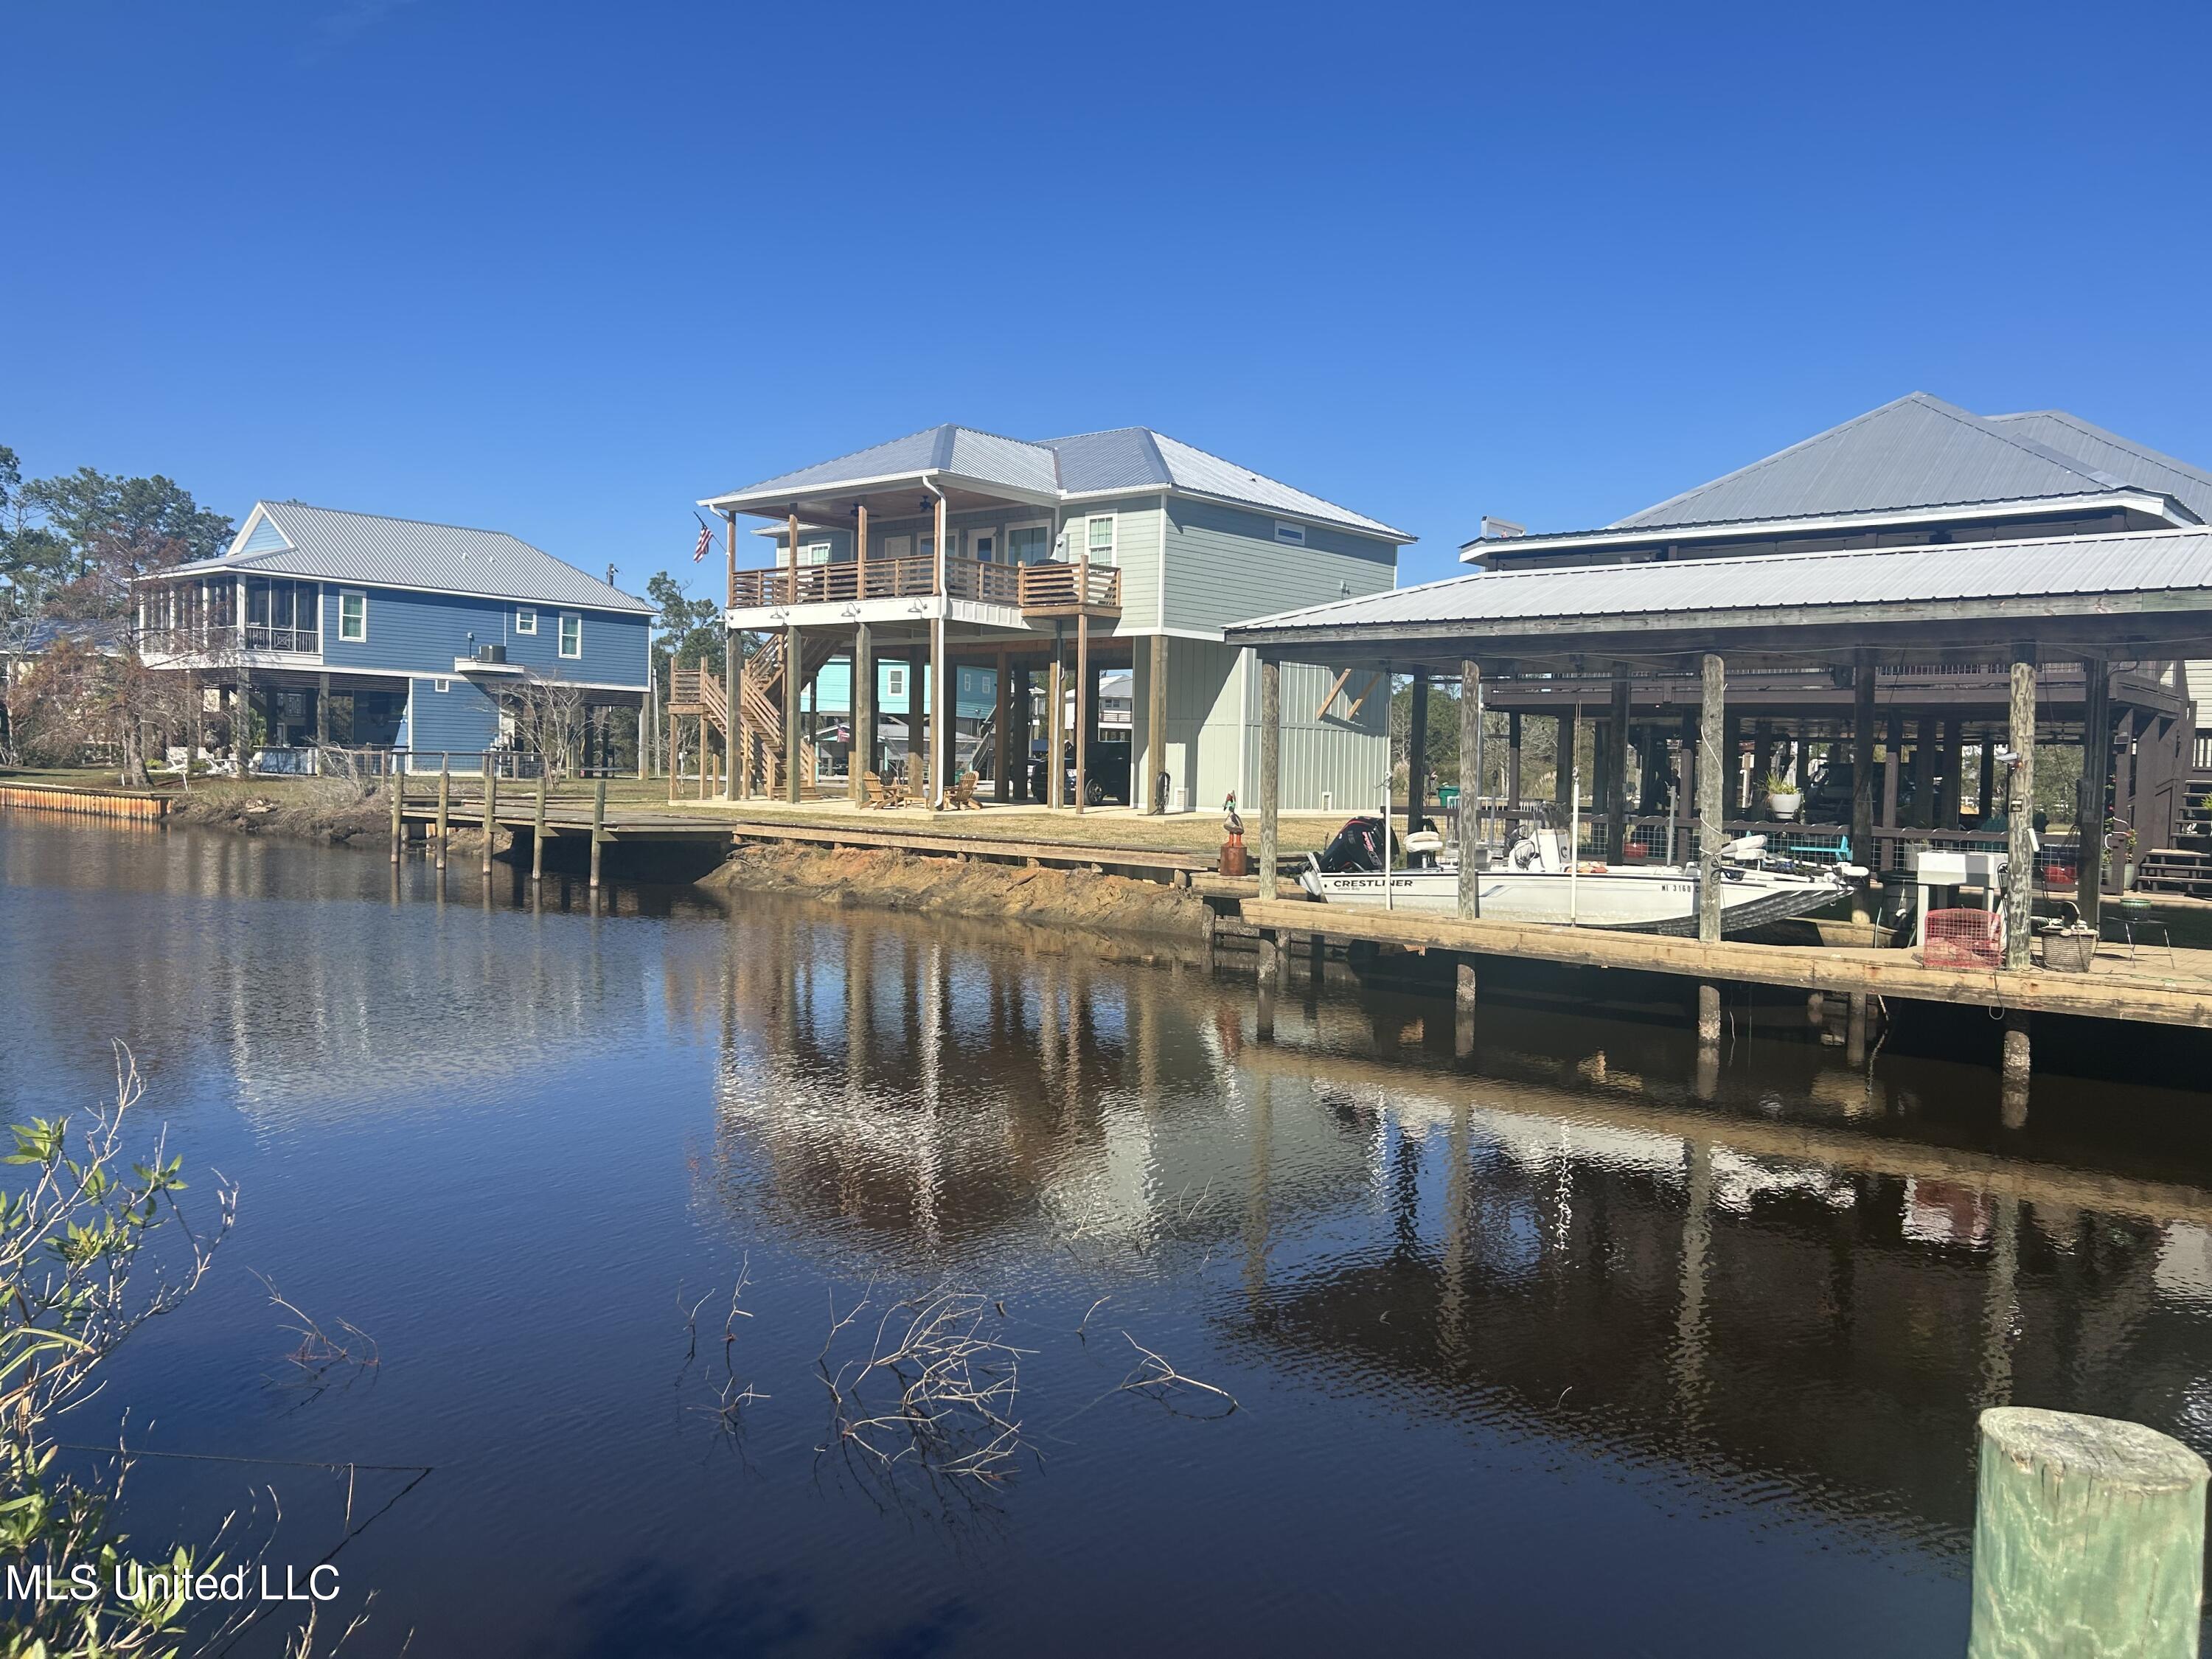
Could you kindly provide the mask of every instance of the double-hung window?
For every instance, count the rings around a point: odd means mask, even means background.
[[[367,597],[364,592],[342,591],[339,597],[338,613],[338,636],[343,642],[365,642],[367,635]]]
[[[519,606],[515,615],[515,632],[520,635],[535,635],[538,632],[538,611],[533,606]]]
[[[580,659],[582,653],[582,618],[579,613],[563,612],[559,618],[559,633],[558,653],[562,659]]]
[[[1093,562],[1111,564],[1116,562],[1115,537],[1115,517],[1110,514],[1091,517],[1088,520],[1085,546],[1089,559]]]

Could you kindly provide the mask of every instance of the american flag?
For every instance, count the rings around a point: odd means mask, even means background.
[[[712,531],[702,519],[693,556],[695,562],[702,560],[710,550],[712,544]]]

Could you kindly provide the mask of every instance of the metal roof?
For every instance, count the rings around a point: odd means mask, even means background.
[[[1613,529],[1652,529],[1828,515],[1882,508],[1919,507],[2107,493],[2130,481],[1917,391],[1607,526]]]
[[[504,533],[313,507],[296,501],[258,501],[226,554],[160,573],[167,575],[233,571],[512,599],[548,605],[651,614],[656,608],[526,543]],[[249,552],[243,549],[264,519],[281,534],[286,544]]]
[[[1988,416],[1990,423],[2063,453],[2091,467],[2122,476],[2130,483],[2171,495],[2198,516],[2212,523],[2212,473],[2139,444],[2062,410],[2047,410]]]
[[[947,423],[732,490],[702,504],[775,512],[778,503],[837,494],[927,473],[953,475],[975,483],[1061,499],[1126,492],[1168,491],[1206,497],[1350,529],[1403,544],[1415,539],[1406,532],[1149,428],[1134,427],[1035,441],[1017,440]]]
[[[1699,621],[1757,620],[1760,611],[1937,600],[1974,602],[2186,590],[2203,590],[2212,609],[2212,529],[2185,528],[2014,541],[1716,558],[1526,570],[1487,571],[1259,618],[1225,629],[1227,640],[1357,629],[1386,637],[1395,628],[1463,626],[1472,634],[1499,623],[1635,617],[1677,626]]]

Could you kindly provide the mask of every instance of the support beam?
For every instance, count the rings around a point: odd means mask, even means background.
[[[1850,858],[1879,875],[1874,833],[1876,671],[1873,652],[1862,650],[1856,653],[1853,677],[1853,763],[1850,830]],[[1854,899],[1855,919],[1870,920],[1864,888],[1859,890]]]
[[[1606,856],[1617,861],[1624,857],[1627,808],[1627,759],[1631,702],[1629,678],[1625,669],[1616,665],[1612,675],[1608,744],[1606,758],[1607,812],[1606,817]]]
[[[1150,635],[1146,730],[1146,760],[1144,781],[1149,812],[1155,815],[1164,814],[1169,807],[1170,788],[1163,784],[1168,771],[1167,740],[1169,640],[1164,633]]]
[[[1048,674],[1048,754],[1046,805],[1055,810],[1066,805],[1066,678],[1064,662],[1065,645],[1061,623],[1056,622]]]
[[[596,890],[601,884],[602,851],[605,837],[606,780],[603,773],[595,781],[589,853],[589,889]]]
[[[483,842],[481,854],[481,872],[487,877],[490,875],[494,856],[494,845],[498,826],[498,757],[496,753],[488,753],[483,757],[485,797],[482,823]]]
[[[1731,758],[1724,754],[1725,684],[1723,659],[1713,653],[1701,658],[1701,700],[1696,773],[1698,800],[1698,940],[1710,945],[1721,939],[1723,902],[1720,854],[1723,840],[1724,775]],[[1718,984],[1708,981],[1698,985],[1697,1025],[1698,1043],[1707,1049],[1717,1044],[1720,1034],[1720,998]]]
[[[434,853],[434,866],[440,872],[445,869],[447,860],[451,790],[450,755],[441,755],[436,813],[436,834]]]
[[[1893,709],[1887,717],[1882,790],[1881,820],[1883,826],[1893,829],[1899,826],[1899,789],[1904,726],[1902,715]]]
[[[2008,802],[2009,865],[2005,891],[2006,928],[2004,965],[2008,969],[2024,969],[2029,964],[2033,893],[2034,775],[2037,709],[2036,648],[2033,642],[2021,642],[2014,647],[2011,677],[2009,746],[2013,755]]]
[[[854,507],[854,538],[855,592],[858,599],[864,599],[868,597],[868,577],[869,543],[868,510],[864,503]]]
[[[1942,777],[1936,797],[1936,828],[1949,830],[1959,829],[1963,802],[1962,757],[1963,750],[1961,721],[1954,714],[1943,720],[1941,727],[1941,743],[1937,757]]]
[[[855,624],[851,673],[851,721],[850,798],[857,802],[866,799],[865,773],[876,769],[877,708],[877,673],[872,629],[866,622]],[[865,508],[860,513],[865,526]]]
[[[1002,653],[994,665],[994,701],[993,721],[994,799],[1004,804],[1012,799],[1008,773],[1010,748],[1008,730],[1011,711],[1009,672],[1006,657]]]
[[[1564,830],[1575,789],[1574,771],[1577,744],[1578,710],[1570,708],[1560,713],[1557,719],[1557,738],[1555,748],[1555,777],[1553,799],[1560,812],[1560,827]]]
[[[1092,695],[1089,654],[1088,606],[1078,608],[1074,726],[1074,811],[1079,814],[1086,810],[1088,737],[1092,718],[1090,706]],[[1087,594],[1088,553],[1079,561],[1079,595]]]
[[[738,781],[738,745],[737,741],[743,662],[737,632],[725,627],[723,633],[722,673],[724,704],[724,732],[725,767],[722,795],[726,801],[735,801],[745,793]]]
[[[930,650],[926,702],[927,715],[927,779],[925,799],[931,811],[942,810],[949,781],[951,754],[951,713],[956,707],[952,683],[957,674],[947,659],[946,621],[941,615],[933,619],[930,637]],[[939,526],[941,536],[944,514],[939,503]],[[938,569],[943,570],[941,550]]]
[[[1277,890],[1281,734],[1281,666],[1279,661],[1264,657],[1260,663],[1261,689],[1259,780],[1260,805],[1259,896],[1262,900],[1274,898]]]
[[[1517,710],[1508,714],[1508,775],[1505,791],[1505,810],[1509,818],[1516,815],[1521,802],[1522,743],[1522,714]]]
[[[1994,808],[1996,800],[1995,782],[1995,752],[1996,745],[1993,733],[1984,731],[1980,740],[1979,772],[1978,792],[1978,827],[1984,826]]]
[[[1408,774],[1407,830],[1409,835],[1425,827],[1427,787],[1427,733],[1430,689],[1427,673],[1418,671],[1412,676],[1407,759]]]
[[[2082,767],[2076,815],[2079,855],[2075,899],[2084,921],[2094,927],[2100,921],[2104,866],[2104,843],[2112,744],[2109,666],[2104,657],[2093,655],[2083,659],[2086,688]]]
[[[1479,664],[1474,659],[1462,660],[1459,744],[1462,789],[1459,802],[1457,915],[1468,918],[1479,918],[1480,873],[1477,858],[1480,818],[1476,805],[1480,792],[1482,713],[1481,680]],[[1472,963],[1462,963],[1460,970],[1462,1003],[1471,1005],[1474,993]]]
[[[801,800],[801,683],[804,645],[801,630],[794,624],[786,629],[783,668],[783,724],[782,742],[786,801],[795,805]],[[703,762],[704,734],[702,720],[702,744]]]

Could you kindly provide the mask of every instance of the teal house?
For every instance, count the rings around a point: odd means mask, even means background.
[[[136,621],[144,659],[155,669],[199,675],[211,703],[245,720],[255,748],[280,753],[331,746],[409,750],[416,768],[476,769],[484,751],[514,746],[516,710],[532,699],[573,708],[586,764],[609,765],[618,750],[633,764],[647,681],[647,631],[652,606],[545,551],[504,533],[268,501],[258,501],[224,554],[142,578],[136,586]]]

